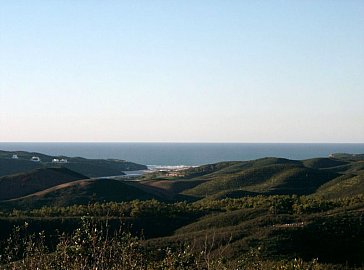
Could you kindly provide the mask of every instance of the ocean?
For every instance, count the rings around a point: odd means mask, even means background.
[[[286,144],[278,143],[0,143],[0,150],[14,151],[18,150],[36,152],[52,155],[78,156],[88,158],[111,158],[122,159],[148,165],[172,166],[185,165],[189,166],[207,164],[221,161],[242,160],[250,160],[265,157],[279,157],[293,159],[306,159],[316,157],[326,157],[333,153],[341,153],[360,154],[364,153],[364,144],[323,144],[319,143],[315,144],[300,144],[292,143]]]

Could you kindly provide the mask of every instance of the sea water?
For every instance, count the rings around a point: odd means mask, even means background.
[[[0,143],[0,150],[14,151],[18,150],[42,153],[52,155],[78,156],[88,158],[111,158],[127,160],[147,165],[164,166],[178,166],[182,165],[193,166],[223,161],[250,160],[265,157],[279,157],[293,159],[306,159],[316,157],[327,157],[332,153],[342,153],[359,154],[364,153],[364,144],[325,144],[317,143],[313,144],[305,143],[300,144],[292,143],[287,144],[281,143],[178,143]]]

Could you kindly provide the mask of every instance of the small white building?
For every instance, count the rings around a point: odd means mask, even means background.
[[[62,159],[58,162],[63,163],[68,163],[68,160],[66,159]]]
[[[18,159],[18,156],[15,154],[13,154],[12,157],[12,159]]]
[[[29,160],[35,162],[40,162],[41,160],[39,157],[35,156],[34,156]]]
[[[61,161],[58,159],[52,159],[52,163],[59,163]]]

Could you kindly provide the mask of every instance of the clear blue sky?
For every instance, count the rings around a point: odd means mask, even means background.
[[[253,142],[364,142],[364,1],[331,0],[327,1],[153,1],[70,1],[24,1],[2,0],[0,4],[0,141],[84,141]]]

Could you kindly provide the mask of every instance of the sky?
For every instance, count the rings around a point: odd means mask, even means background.
[[[285,142],[337,142],[364,143],[364,0],[255,1],[251,0],[205,1],[148,1],[121,1],[63,0],[41,1],[1,0],[0,5],[0,141],[7,142]]]

